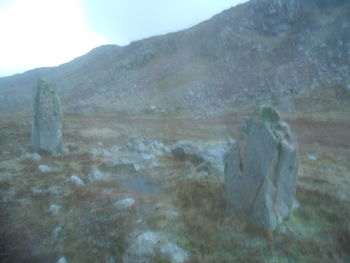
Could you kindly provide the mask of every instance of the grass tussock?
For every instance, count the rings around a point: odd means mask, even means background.
[[[242,237],[241,233],[246,232],[246,237],[249,238],[249,232],[255,231],[239,218],[233,218],[226,213],[224,195],[224,186],[222,182],[211,180],[199,180],[195,181],[181,183],[177,187],[177,202],[181,209],[181,219],[184,226],[184,234],[188,241],[189,247],[191,254],[191,262],[259,262],[258,259],[268,256],[266,246],[265,240],[267,236],[262,232],[257,232],[257,242],[253,247],[248,249],[245,241]]]
[[[191,253],[191,262],[272,262],[319,262],[346,262],[350,258],[349,247],[349,232],[348,221],[350,210],[348,205],[333,205],[337,202],[330,196],[298,188],[298,198],[301,204],[300,208],[292,214],[283,224],[287,231],[283,233],[277,230],[273,233],[267,233],[248,224],[242,219],[233,217],[227,214],[223,195],[224,189],[223,183],[211,180],[198,180],[196,181],[179,183],[176,188],[178,206],[181,210],[181,223],[186,247]]]

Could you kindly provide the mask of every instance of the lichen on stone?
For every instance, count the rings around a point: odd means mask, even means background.
[[[280,116],[278,112],[273,106],[264,105],[260,107],[260,117],[263,122],[266,123],[276,126],[278,124],[280,120]]]

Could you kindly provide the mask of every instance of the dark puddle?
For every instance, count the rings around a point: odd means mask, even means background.
[[[117,180],[117,183],[130,190],[137,193],[146,194],[159,194],[160,190],[159,186],[148,181],[144,178],[139,176],[131,178]]]

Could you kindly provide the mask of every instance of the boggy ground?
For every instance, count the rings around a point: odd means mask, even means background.
[[[183,118],[153,116],[123,117],[117,114],[79,115],[66,115],[64,119],[64,140],[68,150],[60,156],[41,155],[41,160],[19,160],[25,152],[29,152],[30,126],[30,117],[19,115],[0,115],[0,214],[0,262],[56,262],[63,256],[70,262],[122,262],[124,253],[135,236],[146,231],[162,232],[172,242],[186,250],[190,255],[189,262],[350,262],[350,115],[341,110],[333,112],[309,112],[283,116],[290,124],[298,139],[300,150],[300,173],[296,197],[300,205],[274,233],[265,233],[226,213],[223,195],[223,177],[209,173],[205,176],[198,176],[197,164],[187,160],[179,160],[166,153],[146,158],[134,167],[126,166],[111,167],[108,162],[112,159],[128,158],[128,154],[112,153],[111,149],[125,148],[130,141],[140,137],[164,142],[165,148],[179,140],[202,142],[220,141],[237,137],[239,126],[246,113],[232,112],[210,120],[195,120]],[[135,204],[125,208],[118,208],[115,203],[126,198],[135,199]],[[84,181],[84,186],[66,182],[73,173]],[[98,170],[104,177],[100,180],[91,180],[91,172]],[[42,172],[38,170],[38,165],[48,165],[52,171]],[[167,262],[164,258],[155,255],[150,262]]]

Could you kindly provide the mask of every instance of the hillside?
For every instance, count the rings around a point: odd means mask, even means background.
[[[137,41],[123,47],[112,45],[98,47],[87,54],[57,67],[36,69],[12,76],[0,78],[0,111],[31,110],[35,87],[38,77],[43,77],[56,84],[65,110],[70,112],[101,111],[136,112],[151,111],[168,113],[182,111],[194,113],[198,116],[209,116],[232,107],[267,102],[283,105],[287,111],[294,107],[290,99],[295,95],[324,85],[336,85],[346,90],[350,82],[350,3],[345,0],[294,0],[290,1],[260,0],[253,0],[245,4],[229,9],[205,22],[184,31]]]

